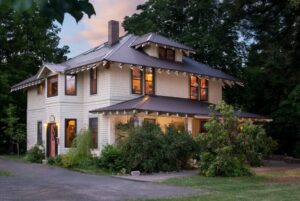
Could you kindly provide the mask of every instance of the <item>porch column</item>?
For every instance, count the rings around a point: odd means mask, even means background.
[[[108,144],[114,144],[115,142],[115,118],[112,116],[111,115],[108,119]]]
[[[192,127],[193,122],[193,118],[188,117],[189,118],[186,118],[187,126],[187,130],[191,135],[192,133],[192,129],[193,125]]]

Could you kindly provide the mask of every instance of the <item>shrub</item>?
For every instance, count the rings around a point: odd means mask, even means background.
[[[213,111],[212,109],[211,117],[205,126],[207,133],[203,133],[198,136],[197,140],[200,146],[200,157],[199,164],[200,174],[207,176],[243,176],[251,174],[249,167],[250,164],[259,164],[261,161],[263,156],[271,152],[274,141],[267,137],[263,128],[262,127],[248,122],[240,124],[237,117],[234,114],[233,107],[223,102],[220,102]]]
[[[91,151],[90,152],[92,145],[92,140],[91,135],[89,131],[81,131],[81,132],[77,134],[77,135],[74,139],[71,147],[68,153],[62,156],[62,163],[64,167],[70,167],[81,166],[92,158]]]
[[[111,172],[119,172],[126,167],[125,164],[125,160],[124,155],[119,147],[111,145],[106,145],[103,149],[97,163],[98,167],[105,169]]]
[[[48,164],[51,165],[62,166],[62,158],[59,154],[58,156],[53,157],[55,158],[49,157],[48,160]]]
[[[36,163],[42,163],[42,161],[45,157],[45,154],[44,147],[39,145],[37,145],[33,146],[29,151],[28,149],[25,159],[28,161]]]
[[[167,171],[171,171],[183,169],[188,167],[188,160],[195,157],[195,156],[198,151],[198,145],[192,137],[187,131],[181,129],[177,129],[174,125],[171,124],[171,125],[167,127],[165,135],[164,134],[165,141],[164,156],[162,170]]]

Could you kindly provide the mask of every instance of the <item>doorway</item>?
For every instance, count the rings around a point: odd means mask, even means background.
[[[57,141],[57,127],[56,123],[48,123],[47,130],[47,157],[52,157],[52,158],[56,156],[57,154],[57,148],[58,150]]]

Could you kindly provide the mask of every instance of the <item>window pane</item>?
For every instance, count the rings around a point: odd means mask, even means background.
[[[151,95],[154,94],[154,71],[153,69],[149,69],[147,68],[145,72],[145,94]]]
[[[38,145],[42,145],[42,122],[37,122],[37,143]]]
[[[165,54],[167,54],[166,58],[169,60],[174,61],[175,59],[175,55],[174,50],[168,49],[167,48],[167,53]]]
[[[205,101],[209,100],[208,99],[208,89],[206,88],[202,89],[201,87],[200,92],[200,100]]]
[[[47,80],[47,91],[48,97],[55,96],[59,95],[58,94],[58,77],[56,74],[55,76],[49,77]]]
[[[74,119],[67,119],[65,123],[65,147],[71,147],[73,140],[76,136],[76,120]]]
[[[166,49],[161,47],[159,49],[159,58],[161,59],[165,59],[166,57]]]
[[[190,98],[194,100],[197,100],[198,96],[198,88],[192,87],[190,89]]]
[[[207,80],[205,78],[201,78],[200,81],[200,87],[203,88],[207,88]]]
[[[76,75],[66,75],[66,80],[65,78],[66,84],[65,82],[66,86],[66,95],[76,95]]]
[[[136,68],[135,68],[131,70],[132,74],[132,93],[135,94],[142,94],[142,73],[140,69]]]
[[[93,148],[98,148],[98,118],[90,118],[89,121],[89,128],[91,132],[92,136]]]
[[[197,77],[195,76],[191,76],[190,79],[190,99],[197,100],[198,98],[198,88]]]
[[[90,72],[90,94],[97,94],[97,69],[95,68],[96,69],[91,69]]]
[[[37,94],[39,94],[39,95],[44,93],[44,85],[45,84],[41,83],[37,85]]]

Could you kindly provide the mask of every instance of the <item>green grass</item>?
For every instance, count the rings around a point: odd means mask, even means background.
[[[0,159],[7,159],[11,160],[20,161],[27,162],[25,158],[25,155],[19,155],[21,156],[13,155],[0,155]]]
[[[154,199],[150,201],[154,201],[217,201],[286,201],[296,201],[300,200],[300,169],[296,170],[290,170],[286,171],[262,173],[256,176],[248,177],[230,178],[193,176],[193,177],[180,178],[170,179],[163,182],[163,184],[190,187],[206,191],[201,195],[168,199]],[[285,181],[281,179],[285,177]],[[299,177],[298,179],[294,177]]]

